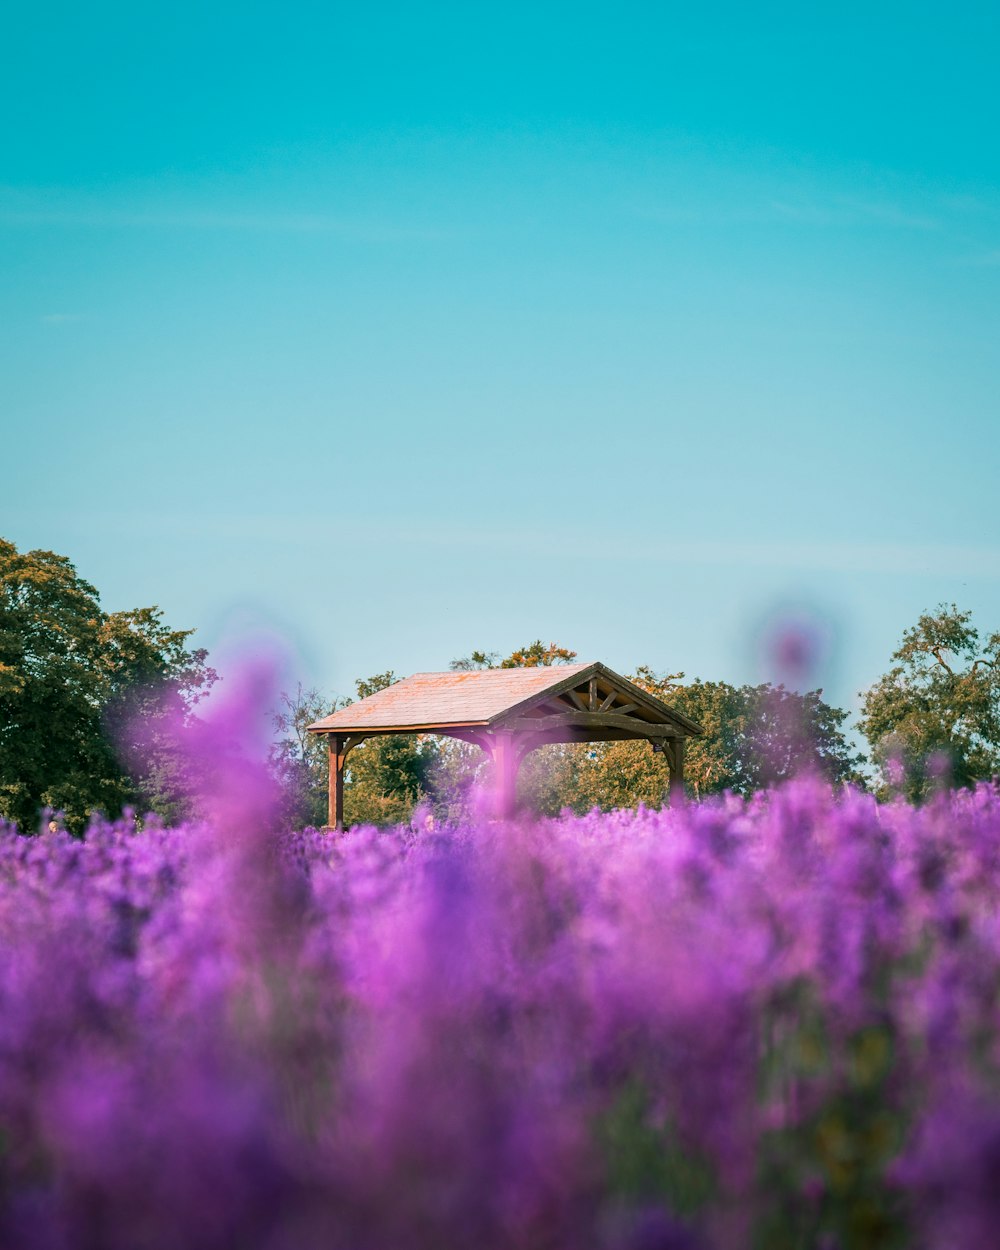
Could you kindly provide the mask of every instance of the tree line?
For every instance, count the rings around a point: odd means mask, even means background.
[[[173,727],[190,723],[217,677],[204,649],[191,646],[192,630],[171,630],[157,607],[110,613],[101,610],[97,589],[80,577],[68,558],[45,551],[18,552],[13,543],[0,539],[0,817],[32,830],[46,810],[60,813],[70,829],[81,830],[93,809],[115,816],[126,806],[174,821],[189,815],[183,763],[177,757]],[[869,758],[854,749],[845,730],[847,713],[826,703],[819,689],[803,693],[768,683],[739,686],[638,667],[630,679],[702,725],[706,733],[688,742],[684,776],[694,798],[731,791],[745,796],[805,771],[870,788],[882,799],[897,795],[919,802],[944,783],[965,786],[1000,773],[1000,632],[981,637],[968,612],[943,604],[907,629],[886,673],[865,692],[858,728],[869,746]],[[419,805],[438,818],[458,819],[474,804],[488,765],[478,748],[446,737],[390,735],[367,740],[348,756],[344,813],[350,823],[388,824],[410,819]],[[666,762],[643,741],[544,746],[527,757],[521,773],[521,795],[542,814],[636,805],[659,806],[667,784]],[[351,702],[299,687],[276,707],[270,764],[283,795],[284,819],[294,824],[322,824],[326,819],[327,761],[325,741],[306,732],[306,725]],[[561,664],[577,658],[571,648],[537,640],[506,655],[478,650],[452,661],[455,670]],[[396,680],[391,670],[355,682],[355,697],[364,698]]]

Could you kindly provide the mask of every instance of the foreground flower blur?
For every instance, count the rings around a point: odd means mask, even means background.
[[[755,800],[537,822],[267,835],[245,803],[238,820],[172,829],[96,823],[81,842],[60,831],[0,839],[0,1245],[35,1250],[203,1248],[446,1250],[468,1247],[647,1250],[675,1247],[989,1247],[1000,1219],[1000,794],[986,786],[916,809],[800,782]]]

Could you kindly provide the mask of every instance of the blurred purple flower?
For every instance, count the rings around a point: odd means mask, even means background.
[[[258,701],[267,676],[259,669],[182,739],[201,803],[201,820],[179,829],[95,821],[81,842],[56,829],[31,839],[0,829],[0,1245],[34,1250],[404,1248],[640,1250],[773,1244],[770,1229],[792,1229],[800,1245],[903,1244],[985,1246],[999,1216],[994,1197],[1000,1103],[1000,795],[994,787],[942,796],[920,810],[801,780],[764,795],[671,809],[498,824],[485,817],[456,828],[281,832],[262,767]]]

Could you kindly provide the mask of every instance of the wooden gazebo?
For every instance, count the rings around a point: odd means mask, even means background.
[[[445,735],[480,746],[494,762],[498,815],[506,819],[514,813],[516,775],[521,762],[530,751],[544,744],[643,739],[665,755],[669,769],[669,801],[682,800],[685,738],[701,734],[702,727],[599,662],[530,668],[494,669],[415,674],[308,726],[309,731],[329,737],[329,825],[343,829],[344,769],[348,753],[368,737],[404,733]]]

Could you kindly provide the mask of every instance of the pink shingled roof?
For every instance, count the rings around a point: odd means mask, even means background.
[[[363,729],[474,724],[488,722],[494,717],[591,666],[586,663],[546,667],[482,670],[463,672],[434,672],[414,674],[309,726],[313,730],[353,731]]]

